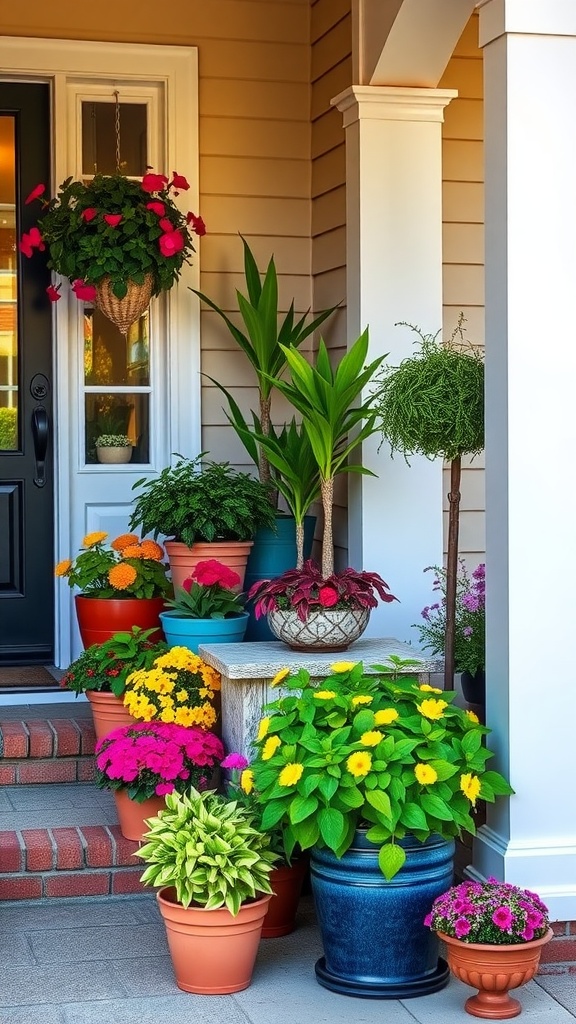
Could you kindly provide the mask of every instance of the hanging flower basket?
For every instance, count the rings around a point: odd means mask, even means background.
[[[68,179],[62,183],[56,196],[48,201],[45,197],[46,185],[38,184],[27,197],[26,202],[41,201],[42,209],[38,224],[22,235],[18,248],[27,257],[32,257],[35,250],[48,250],[48,267],[70,281],[74,294],[79,301],[92,302],[125,334],[149,305],[150,298],[170,289],[178,281],[184,262],[190,263],[194,249],[192,234],[203,235],[206,229],[202,218],[191,212],[184,213],[174,200],[190,187],[185,177],[174,172],[171,180],[164,174],[146,173],[140,182],[118,172],[110,175],[97,174],[88,182]],[[48,298],[55,303],[61,298],[60,283],[47,287]]]
[[[117,298],[113,291],[111,278],[107,275],[96,287],[96,302],[103,315],[117,327],[122,334],[126,334],[130,326],[138,320],[148,307],[152,296],[153,278],[151,273],[146,273],[143,283],[139,284],[132,280],[128,282],[126,296],[121,299]]]

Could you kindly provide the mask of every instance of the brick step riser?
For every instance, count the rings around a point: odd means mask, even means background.
[[[143,892],[144,888],[139,880],[145,865],[134,855],[139,845],[123,837],[118,825],[104,826],[87,826],[72,828],[32,829],[0,833],[0,847],[2,851],[2,870],[0,874],[0,901],[57,897],[75,897],[112,894],[116,895]]]
[[[0,721],[0,743],[2,754],[0,761],[0,784],[5,786],[60,783],[89,782],[94,779],[94,759],[95,737],[92,722],[87,719],[54,719],[48,720]]]

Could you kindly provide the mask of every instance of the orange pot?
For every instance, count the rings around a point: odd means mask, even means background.
[[[173,584],[176,596],[184,581],[199,562],[210,559],[216,559],[239,574],[241,582],[237,589],[242,590],[248,556],[253,545],[253,541],[235,541],[209,543],[199,542],[190,547],[182,543],[174,541],[166,541],[164,545],[170,564]]]
[[[233,916],[226,907],[210,911],[198,906],[184,907],[176,901],[174,888],[163,888],[157,894],[158,903],[164,921],[177,984],[181,990],[198,994],[227,994],[245,989],[250,984],[262,929],[263,920],[271,897],[266,895],[255,901],[243,904],[237,916]]]
[[[145,629],[157,628],[157,633],[151,634],[150,641],[155,642],[162,639],[159,615],[165,608],[164,598],[142,598],[108,599],[87,597],[76,595],[75,602],[80,634],[85,648],[97,643],[102,643],[112,637],[117,632],[131,631],[133,625]]]
[[[507,994],[510,989],[517,988],[532,979],[537,971],[543,946],[552,938],[554,932],[550,929],[542,938],[530,942],[505,945],[467,943],[439,932],[438,937],[446,944],[450,969],[459,980],[479,990],[478,994],[469,998],[465,1004],[465,1011],[476,1017],[494,1020],[508,1019],[517,1016],[522,1010],[521,1003]]]
[[[124,706],[122,698],[108,692],[93,691],[87,690],[86,695],[91,704],[94,725],[97,741],[115,729],[135,724],[135,720]]]
[[[270,881],[274,894],[270,900],[264,921],[262,932],[262,938],[271,938],[288,934],[294,930],[296,915],[302,887],[308,864],[308,857],[304,856],[289,866],[278,867],[273,869],[270,877]]]
[[[148,831],[148,827],[145,823],[146,819],[154,817],[165,808],[165,799],[161,796],[154,796],[140,803],[130,798],[126,790],[113,791],[121,832],[125,838],[136,841],[141,841],[144,832]]]

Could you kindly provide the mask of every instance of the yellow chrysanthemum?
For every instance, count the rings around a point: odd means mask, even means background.
[[[394,708],[386,708],[375,712],[374,719],[376,725],[388,725],[397,720],[399,716],[398,711]]]
[[[373,697],[368,695],[363,695],[359,694],[352,698],[352,705],[356,706],[357,705],[365,704],[365,705],[373,703]]]
[[[438,778],[438,775],[436,771],[431,765],[424,763],[417,763],[414,768],[414,773],[418,782],[423,785],[430,785],[436,782]]]
[[[260,720],[257,736],[257,741],[262,740],[266,735],[271,721],[270,717],[265,717]]]
[[[303,765],[299,763],[289,763],[281,771],[278,779],[279,785],[286,787],[296,785],[303,773]]]
[[[58,563],[55,568],[54,572],[56,577],[62,577],[68,575],[68,574],[72,567],[72,561],[69,559],[65,559]]]
[[[177,724],[188,727],[194,724],[194,717],[195,719],[194,709],[183,707],[178,707],[174,713],[174,720]]]
[[[377,746],[380,741],[384,738],[382,733],[377,730],[371,730],[363,733],[360,738],[361,743],[366,746]]]
[[[254,787],[254,775],[252,769],[244,769],[241,774],[240,779],[240,784],[241,788],[246,794],[250,794],[250,793]]]
[[[137,544],[132,544],[125,547],[122,552],[122,557],[124,558],[143,559],[145,556],[141,545]]]
[[[331,671],[338,673],[344,673],[350,671],[354,668],[357,663],[353,662],[342,661],[334,663],[330,666]]]
[[[175,695],[178,702],[182,703],[187,700],[188,696],[188,692],[184,689],[180,689]]]
[[[172,723],[178,721],[175,713],[173,707],[165,707],[162,711],[159,716],[160,721],[167,723]],[[179,721],[178,724],[186,724],[186,723]],[[180,712],[183,709],[179,709]]]
[[[161,707],[164,708],[168,707],[174,709],[174,703],[172,699],[169,695],[164,695],[160,694],[158,697],[158,702]]]
[[[127,533],[120,535],[113,540],[112,540],[110,545],[113,550],[121,552],[127,547],[139,543],[139,537],[134,534]]]
[[[88,534],[83,538],[82,547],[86,548],[90,548],[106,540],[108,533],[101,531],[95,531]]]
[[[423,716],[432,720],[438,720],[443,716],[444,709],[447,705],[446,701],[431,698],[425,700],[420,704],[416,704],[417,708]]]
[[[437,686],[430,686],[430,683],[421,683],[418,689],[420,690],[424,690],[425,693],[443,693],[443,690],[439,690]]]
[[[275,687],[281,682],[288,676],[290,672],[290,668],[284,668],[279,671],[270,682],[270,687]]]
[[[479,795],[481,787],[481,784],[479,778],[472,774],[468,773],[462,775],[460,779],[460,789],[471,803],[474,806]]]
[[[157,561],[162,561],[164,554],[164,550],[162,546],[153,540],[147,539],[141,541],[140,546],[144,554],[145,558]]]
[[[314,698],[321,700],[329,700],[335,698],[336,694],[334,691],[328,690],[319,690],[314,693]]]
[[[268,760],[273,757],[276,751],[281,744],[281,740],[279,736],[273,735],[266,740],[262,753],[262,760]]]
[[[480,720],[477,715],[475,711],[466,711],[466,718],[469,718],[471,722],[474,722],[474,725],[480,725]]]
[[[108,571],[108,579],[111,586],[118,590],[125,590],[137,579],[137,571],[133,566],[120,562]]]
[[[372,756],[367,752],[359,751],[350,755],[346,762],[346,766],[348,770],[355,778],[359,778],[368,774],[372,765]]]

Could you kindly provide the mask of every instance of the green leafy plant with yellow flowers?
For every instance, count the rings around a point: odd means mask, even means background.
[[[486,770],[486,763],[493,755],[482,742],[490,730],[480,725],[476,715],[454,706],[455,692],[445,692],[399,672],[411,666],[393,658],[390,665],[373,667],[379,674],[366,675],[362,663],[339,662],[320,686],[311,686],[309,674],[304,669],[292,674],[286,669],[275,678],[288,691],[266,707],[255,743],[257,755],[250,768],[249,782],[263,808],[261,823],[264,829],[282,825],[288,854],[297,843],[301,848],[328,847],[339,857],[350,847],[356,828],[367,825],[367,838],[380,846],[379,865],[386,879],[392,878],[404,864],[405,852],[397,842],[409,832],[422,842],[435,833],[447,839],[465,832],[475,833],[474,811],[477,799],[493,802],[496,796],[514,793],[500,773]]]

